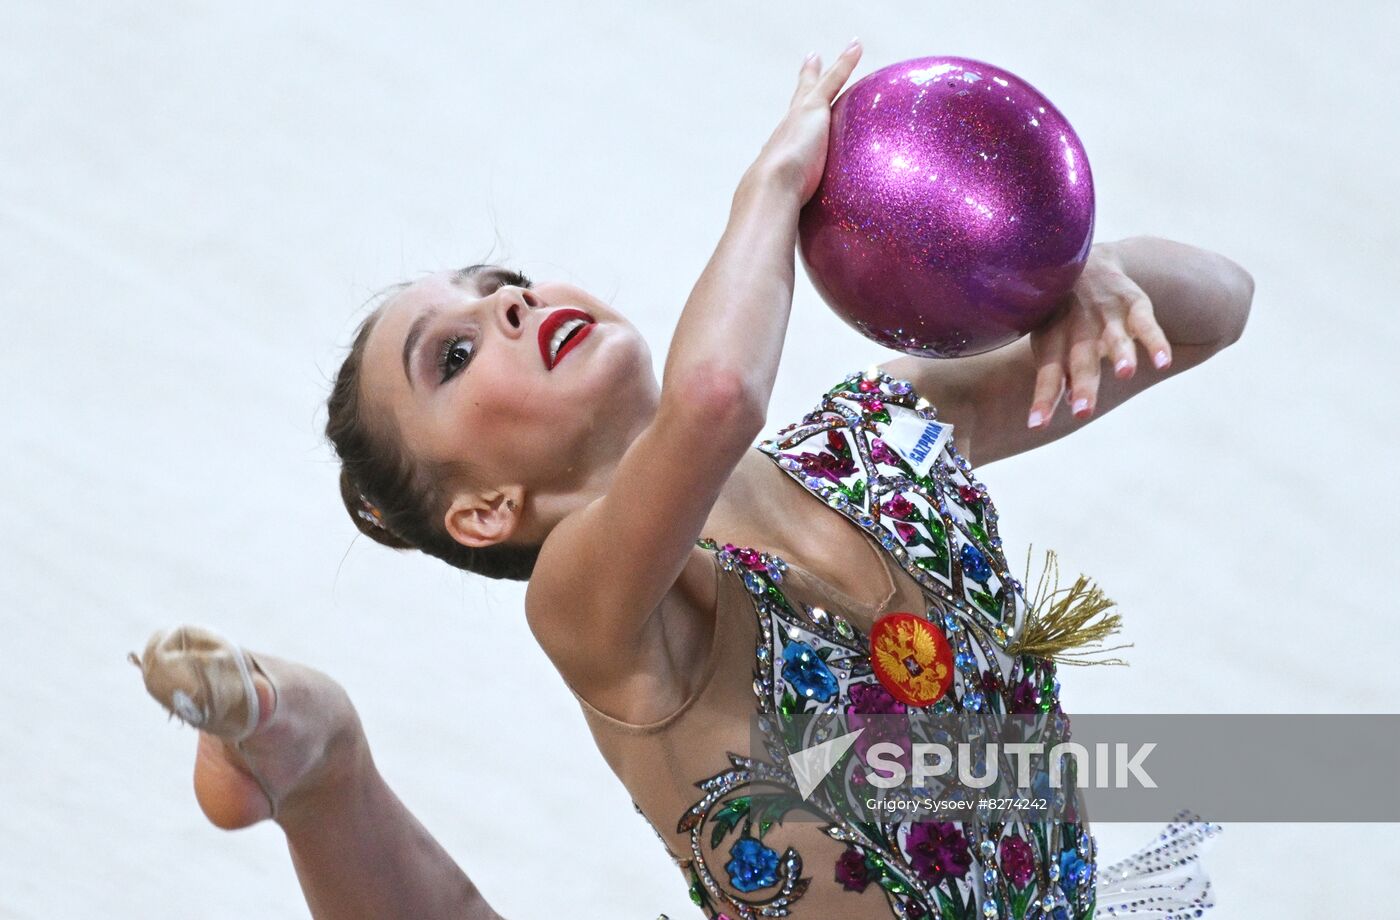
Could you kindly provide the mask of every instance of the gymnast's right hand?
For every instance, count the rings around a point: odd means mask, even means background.
[[[832,105],[860,59],[863,47],[855,38],[843,51],[832,66],[822,74],[820,57],[814,53],[804,61],[789,109],[761,151],[755,163],[756,168],[776,181],[787,185],[799,196],[799,204],[805,204],[815,192],[824,170],[828,147]]]

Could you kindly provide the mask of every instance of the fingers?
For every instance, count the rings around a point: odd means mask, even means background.
[[[1171,350],[1169,341],[1156,321],[1151,303],[1146,294],[1139,290],[1135,293],[1127,314],[1126,327],[1133,338],[1142,343],[1154,366],[1159,370],[1168,367],[1171,361]]]
[[[1031,335],[1031,343],[1038,365],[1035,380],[1032,403],[1027,423],[1028,429],[1042,428],[1049,424],[1059,400],[1065,379],[1067,356],[1067,331],[1063,323],[1055,322]]]
[[[1127,379],[1132,377],[1136,369],[1136,349],[1134,341],[1127,331],[1122,317],[1116,314],[1105,317],[1104,331],[1100,339],[1100,349],[1103,355],[1112,362],[1115,376],[1120,379]]]
[[[860,59],[863,49],[858,37],[850,42],[818,82],[815,89],[819,97],[828,105],[832,103],[854,70]]]
[[[1067,380],[1070,411],[1077,420],[1085,421],[1095,413],[1101,382],[1101,369],[1104,358],[1111,360],[1114,376],[1125,381],[1136,373],[1138,341],[1143,345],[1156,369],[1165,369],[1171,362],[1171,344],[1155,319],[1151,300],[1138,286],[1130,283],[1092,286],[1086,291],[1076,290],[1065,312],[1031,335],[1031,343],[1037,366],[1032,403],[1027,425],[1033,429],[1049,425],[1060,393]]]
[[[805,58],[799,73],[799,81],[791,101],[790,108],[809,99],[829,107],[850,76],[860,59],[863,49],[858,39],[853,39],[824,74],[821,70],[821,59],[819,54],[812,52]]]
[[[1099,350],[1100,327],[1091,312],[1077,305],[1070,316],[1068,363],[1070,386],[1069,400],[1072,414],[1078,419],[1085,419],[1092,415],[1099,389],[1101,357]]]
[[[790,103],[790,108],[795,106],[808,94],[820,75],[821,60],[819,54],[813,50],[804,60],[799,71],[799,80]]]

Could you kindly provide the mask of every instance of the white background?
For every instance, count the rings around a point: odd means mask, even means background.
[[[735,183],[785,109],[804,53],[817,48],[828,62],[857,33],[867,46],[858,77],[901,59],[943,52],[994,61],[1031,81],[1069,116],[1089,152],[1098,194],[1098,240],[1148,232],[1220,251],[1249,268],[1258,286],[1250,326],[1239,345],[1062,442],[986,470],[1014,560],[1029,542],[1098,577],[1125,612],[1132,667],[1065,671],[1069,712],[1387,711],[1397,708],[1395,605],[1397,262],[1396,8],[1382,4],[711,2],[704,4],[406,3],[393,13],[356,4],[2,2],[0,6],[0,702],[0,915],[27,918],[219,918],[307,916],[277,827],[225,834],[203,823],[189,786],[195,732],[165,719],[123,657],[157,627],[192,620],[337,675],[357,702],[384,774],[504,914],[515,918],[691,916],[684,884],[594,749],[575,705],[526,631],[519,586],[495,584],[356,539],[335,492],[336,467],[319,434],[327,385],[367,296],[389,283],[487,256],[587,287],[638,321],[660,361],[679,309],[719,237]],[[1400,870],[1400,835],[1393,826],[1230,825],[1210,856],[1223,918],[1372,916]],[[886,356],[827,313],[800,272],[789,351],[771,411],[775,425],[806,411],[833,378]],[[1106,859],[1146,840],[1147,827],[1099,826]]]

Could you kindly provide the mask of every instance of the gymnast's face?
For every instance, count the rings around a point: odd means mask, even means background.
[[[611,307],[579,288],[565,283],[536,283],[498,266],[435,274],[405,288],[381,309],[364,347],[361,387],[372,416],[387,420],[408,454],[430,469],[467,469],[469,482],[450,482],[453,506],[446,511],[448,532],[466,545],[489,545],[516,536],[526,507],[566,507],[568,496],[595,487],[655,411],[659,393],[648,348],[635,327]]]

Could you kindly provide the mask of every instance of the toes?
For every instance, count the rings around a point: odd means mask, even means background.
[[[141,668],[148,693],[170,712],[187,724],[223,738],[237,741],[249,736],[270,716],[270,708],[264,712],[263,703],[275,703],[275,691],[266,677],[237,646],[211,630],[189,625],[155,633],[148,642],[140,659],[132,658]]]

